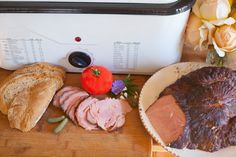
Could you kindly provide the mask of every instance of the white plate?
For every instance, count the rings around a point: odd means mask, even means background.
[[[147,81],[143,87],[140,95],[139,104],[139,111],[141,120],[144,126],[151,136],[167,150],[173,154],[177,156],[184,157],[236,157],[236,146],[225,148],[213,153],[206,152],[198,150],[182,149],[176,149],[169,147],[166,146],[163,142],[158,134],[153,127],[148,118],[145,112],[148,108],[158,97],[161,92],[168,86],[173,83],[179,78],[183,75],[200,68],[208,65],[204,63],[188,62],[184,63],[180,63],[169,66],[164,68],[157,72]]]

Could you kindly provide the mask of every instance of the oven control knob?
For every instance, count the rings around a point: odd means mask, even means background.
[[[87,67],[91,64],[92,60],[90,56],[86,53],[78,51],[75,51],[71,53],[68,58],[69,63],[73,66],[79,68],[83,68]]]

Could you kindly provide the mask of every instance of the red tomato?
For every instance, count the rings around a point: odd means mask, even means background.
[[[113,80],[112,73],[106,68],[102,66],[91,66],[87,68],[83,71],[83,72],[80,79],[82,87],[89,93],[93,95],[104,94],[106,93],[111,89]]]

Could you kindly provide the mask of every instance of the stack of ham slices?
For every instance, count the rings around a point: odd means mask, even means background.
[[[132,110],[128,103],[125,100],[108,98],[101,100],[89,95],[89,94],[80,88],[68,86],[63,88],[54,96],[53,105],[62,109],[75,124],[80,126],[87,130],[97,130],[102,129],[108,131],[113,131],[123,126],[125,122],[125,114]]]

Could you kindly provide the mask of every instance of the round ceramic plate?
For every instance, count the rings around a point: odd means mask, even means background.
[[[182,149],[176,149],[166,146],[163,142],[158,134],[153,127],[148,118],[145,112],[154,101],[158,98],[160,93],[168,86],[173,83],[179,78],[183,75],[184,75],[190,72],[198,69],[205,66],[209,66],[208,64],[202,63],[191,62],[187,62],[185,63],[180,63],[172,65],[169,66],[162,69],[157,72],[147,81],[143,87],[140,95],[139,104],[139,111],[141,120],[144,126],[151,136],[167,150],[173,154],[177,156],[184,157],[236,157],[236,146],[225,148],[213,153],[206,152],[198,150]]]

